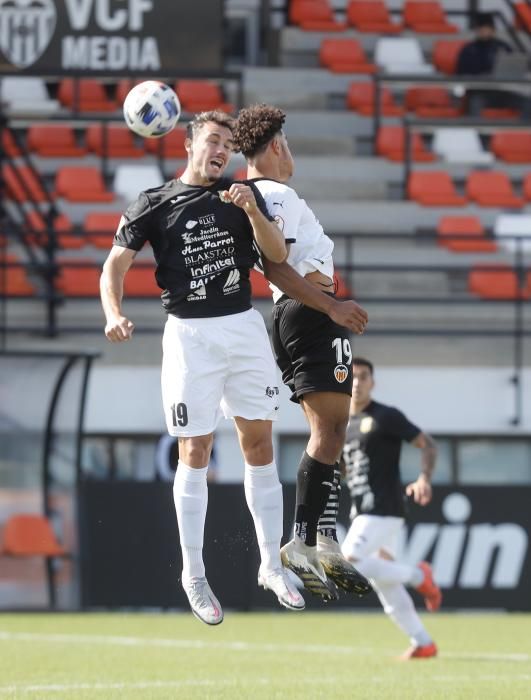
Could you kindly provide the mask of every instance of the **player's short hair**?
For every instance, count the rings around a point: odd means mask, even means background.
[[[352,365],[364,366],[368,368],[370,372],[371,376],[375,375],[374,374],[374,367],[372,363],[368,360],[366,358],[360,357],[354,357],[352,361]]]
[[[234,128],[234,119],[228,114],[220,110],[212,110],[198,113],[188,124],[186,128],[186,137],[193,140],[194,136],[201,130],[206,123],[213,122],[222,127],[229,129],[233,134]]]
[[[238,114],[233,133],[236,147],[247,158],[252,158],[265,149],[269,143],[282,129],[286,116],[282,110],[273,106],[265,104],[257,104],[240,110]]]

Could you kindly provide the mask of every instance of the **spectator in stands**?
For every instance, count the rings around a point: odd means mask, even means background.
[[[442,593],[433,579],[431,568],[425,561],[414,566],[394,560],[398,535],[404,526],[404,491],[401,484],[399,463],[402,442],[406,441],[422,451],[421,472],[416,480],[405,487],[405,495],[421,506],[427,505],[432,497],[431,479],[436,459],[436,446],[430,435],[412,423],[398,409],[375,401],[371,396],[374,385],[372,362],[356,356],[353,360],[353,385],[349,424],[342,459],[342,466],[351,498],[351,525],[342,546],[343,553],[371,582],[387,615],[411,639],[411,647],[403,654],[402,659],[430,658],[437,654],[437,647],[418,616],[406,586],[414,588],[423,596],[428,610],[435,611],[441,606]]]
[[[499,52],[512,52],[511,46],[496,36],[493,14],[487,13],[479,13],[475,22],[475,39],[464,45],[458,56],[456,68],[456,74],[466,76],[488,76],[493,73]],[[521,108],[521,96],[506,91],[485,89],[467,89],[465,96],[465,110],[471,116],[480,116],[485,108]]]

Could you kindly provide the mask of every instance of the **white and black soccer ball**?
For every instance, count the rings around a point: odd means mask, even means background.
[[[131,130],[142,137],[157,138],[165,135],[174,128],[180,116],[181,108],[178,97],[171,87],[159,81],[149,80],[140,83],[133,87],[127,95],[124,101],[123,108],[124,117],[127,125]]]

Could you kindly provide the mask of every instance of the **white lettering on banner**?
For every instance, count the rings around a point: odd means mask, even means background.
[[[116,31],[126,27],[132,31],[139,31],[144,27],[143,15],[153,10],[153,0],[129,0],[127,9],[123,8],[117,10],[112,13],[110,9],[110,0],[65,0],[66,7],[71,27],[75,30],[80,31],[88,27],[92,10],[95,4],[95,21],[100,28],[105,31]]]
[[[148,69],[158,70],[161,66],[160,57],[155,37],[135,37],[127,38],[123,37],[83,36],[78,37],[67,36],[62,39],[62,68],[67,69],[90,69],[94,70],[119,69],[144,70]]]
[[[505,588],[516,588],[519,583],[522,570],[528,551],[528,535],[523,527],[515,523],[486,523],[467,525],[466,521],[471,514],[471,503],[464,494],[454,493],[446,497],[442,505],[442,512],[449,524],[427,523],[419,523],[414,526],[409,537],[403,532],[399,557],[408,563],[415,564],[424,559],[433,551],[432,561],[435,579],[444,589],[455,586],[472,589],[482,588],[490,584],[494,589]],[[492,575],[489,582],[489,573],[492,569]]]

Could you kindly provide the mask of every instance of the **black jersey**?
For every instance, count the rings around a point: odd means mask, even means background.
[[[350,416],[343,453],[346,469],[346,478],[352,499],[353,514],[367,514],[404,517],[404,504],[399,465],[402,440],[411,442],[421,433],[420,429],[412,423],[397,409],[372,400],[361,413]]]
[[[250,270],[258,260],[259,254],[248,217],[240,207],[221,201],[220,192],[229,188],[232,181],[223,179],[208,187],[187,185],[176,179],[156,188],[142,192],[126,211],[113,243],[138,252],[147,240],[152,246],[157,267],[155,273],[157,283],[163,291],[161,295],[163,306],[167,312],[181,318],[214,317],[242,312],[251,308]],[[271,220],[261,194],[253,187],[258,206],[267,218]]]

